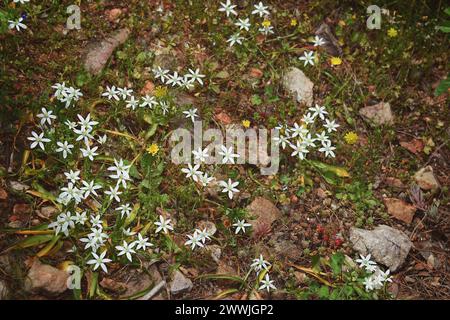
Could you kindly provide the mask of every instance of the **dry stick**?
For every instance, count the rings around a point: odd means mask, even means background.
[[[141,297],[136,300],[150,300],[153,296],[157,294],[162,287],[165,286],[166,283],[163,279],[162,281],[157,284],[157,285],[153,287],[151,291],[148,292],[148,293]]]
[[[449,142],[448,138],[447,140],[445,140],[442,144],[438,146],[435,150],[430,156],[428,160],[425,164],[424,167],[428,165],[435,156],[436,158],[436,156],[440,150],[441,149]]]

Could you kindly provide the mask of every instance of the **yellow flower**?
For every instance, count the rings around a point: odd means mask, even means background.
[[[330,61],[332,65],[341,65],[342,63],[342,59],[338,57],[332,57]]]
[[[154,155],[152,156],[156,155],[157,152],[158,154],[159,149],[158,145],[154,143],[150,145],[146,150],[149,154]]]
[[[244,120],[243,119],[242,124],[245,128],[249,128],[250,126],[250,121],[248,120]]]
[[[345,134],[344,139],[346,142],[346,143],[351,145],[356,143],[357,142],[359,138],[358,136],[355,132],[351,131]]]
[[[271,22],[268,20],[264,20],[262,23],[262,25],[263,27],[268,28],[270,25],[271,27]]]
[[[394,38],[392,37],[397,37],[398,33],[398,31],[394,28],[390,28],[387,33],[389,37]]]
[[[168,92],[167,87],[161,86],[157,86],[154,90],[154,96],[158,98],[161,98],[166,96]]]
[[[290,25],[293,26],[297,26],[298,22],[297,19],[293,18],[292,18],[290,22]]]

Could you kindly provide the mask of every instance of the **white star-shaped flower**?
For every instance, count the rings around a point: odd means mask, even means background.
[[[32,135],[31,137],[27,137],[28,140],[32,141],[30,148],[33,149],[38,145],[44,152],[45,150],[44,142],[45,143],[51,142],[50,141],[50,139],[44,137],[44,132],[42,132],[38,135],[35,131],[32,131],[31,134]]]
[[[155,98],[155,97],[149,95],[145,95],[147,96],[142,97],[143,102],[140,105],[140,107],[144,107],[148,106],[151,110],[153,107],[153,106],[158,104],[158,103]]]
[[[139,232],[138,234],[138,240],[135,240],[134,242],[136,245],[136,250],[146,250],[147,247],[149,247],[153,246],[153,244],[149,242],[148,243],[148,238],[144,238]]]
[[[197,165],[193,166],[190,164],[189,163],[187,168],[182,168],[181,171],[186,174],[186,178],[188,178],[192,177],[192,179],[196,182],[197,182],[200,175],[202,175],[202,171],[197,170],[200,168],[200,164],[195,164]]]
[[[75,171],[71,170],[68,172],[64,172],[64,174],[66,177],[66,179],[73,183],[76,183],[77,180],[80,180],[79,174],[80,176],[80,172],[79,170]]]
[[[330,133],[334,131],[337,131],[337,128],[341,125],[336,124],[335,121],[336,120],[330,121],[327,119],[325,119],[325,124],[322,126],[326,128],[328,133]]]
[[[196,246],[200,247],[204,247],[204,245],[202,242],[200,235],[196,232],[195,231],[193,235],[187,235],[188,239],[185,243],[186,246],[191,246],[191,250],[194,250]]]
[[[133,90],[131,89],[129,89],[126,87],[122,88],[117,88],[119,94],[123,100],[127,99],[127,97],[131,97],[131,96],[133,92]]]
[[[154,74],[155,78],[159,78],[162,83],[166,83],[165,82],[168,78],[168,74],[170,71],[166,69],[163,69],[159,66],[152,70]]]
[[[251,25],[250,22],[249,18],[245,18],[247,19],[239,19],[237,20],[239,21],[234,24],[239,27],[240,31],[241,30],[249,31]]]
[[[232,35],[231,35],[229,39],[226,42],[230,43],[230,47],[232,47],[235,43],[240,44],[242,44],[242,40],[244,40],[244,37],[240,36],[240,33],[236,33]]]
[[[197,108],[193,108],[191,109],[186,111],[182,111],[184,112],[182,113],[186,115],[186,118],[190,118],[193,123],[195,122],[195,117],[198,117],[197,112]]]
[[[110,190],[105,192],[106,195],[109,195],[109,200],[112,201],[113,199],[119,203],[121,202],[121,198],[120,200],[119,195],[123,193],[119,191],[119,187],[117,184],[114,188],[110,186],[109,187]]]
[[[164,218],[161,214],[159,217],[159,221],[153,223],[157,226],[159,226],[158,227],[155,232],[158,233],[161,231],[162,231],[167,234],[170,231],[168,230],[172,230],[173,232],[173,228],[171,224],[171,219],[164,219]]]
[[[268,6],[263,6],[265,5],[261,2],[257,3],[259,4],[254,5],[255,10],[252,11],[253,16],[254,15],[257,14],[260,16],[258,17],[263,17],[264,15],[268,15],[271,13],[267,10],[268,8]]]
[[[53,112],[53,111],[42,108],[41,111],[43,113],[37,114],[38,119],[39,118],[41,118],[40,123],[42,127],[46,122],[49,125],[51,125],[53,120],[57,118],[56,116],[52,114]]]
[[[222,160],[222,164],[227,164],[225,163],[229,162],[232,164],[234,164],[235,163],[234,158],[238,158],[241,156],[238,154],[234,154],[233,151],[233,147],[231,147],[227,149],[226,146],[222,145],[220,147],[221,151],[218,152],[219,155],[223,156]]]
[[[291,156],[297,156],[302,160],[304,160],[307,153],[309,153],[309,151],[304,144],[299,141],[298,140],[294,146],[294,144],[290,144],[290,147],[294,150],[291,154]]]
[[[268,293],[271,289],[276,290],[276,288],[273,284],[274,280],[270,280],[269,274],[266,274],[264,279],[261,280],[261,287],[260,285],[259,290],[263,290],[266,289]]]
[[[269,267],[272,265],[267,261],[266,261],[262,255],[262,253],[259,258],[257,258],[253,259],[253,264],[252,262],[251,267],[255,270],[257,274],[264,269],[264,270],[269,271]]]
[[[242,230],[243,234],[244,233],[246,232],[245,228],[253,226],[252,225],[248,223],[247,224],[245,220],[237,220],[237,222],[232,225],[235,227],[236,227],[235,234],[237,234]]]
[[[276,137],[272,139],[275,141],[276,145],[281,145],[281,146],[283,150],[285,149],[287,144],[290,144],[289,138],[287,136],[283,135],[279,135],[279,137]]]
[[[79,114],[77,114],[78,119],[79,119],[78,123],[81,127],[82,128],[86,128],[90,131],[92,130],[93,126],[97,125],[98,123],[97,121],[91,120],[90,115],[90,113],[88,113],[85,119]]]
[[[183,79],[184,78],[180,76],[176,70],[173,74],[168,76],[167,85],[172,85],[172,87],[176,86],[178,85],[179,87],[182,83]]]
[[[215,178],[213,177],[208,176],[208,174],[206,173],[199,175],[199,182],[205,187],[209,185]]]
[[[306,125],[314,123],[314,118],[315,118],[313,114],[309,112],[307,114],[302,117],[302,122],[306,124]]]
[[[324,45],[326,43],[323,38],[320,37],[316,35],[314,38],[313,42],[314,46],[315,47]]]
[[[323,147],[319,149],[319,152],[325,153],[326,158],[327,157],[329,156],[334,158],[335,156],[333,150],[337,149],[331,145],[331,141],[327,140],[329,141],[322,142],[322,145]]]
[[[74,148],[74,145],[70,144],[66,141],[62,142],[64,143],[58,141],[57,144],[58,148],[54,151],[58,152],[62,152],[63,157],[64,159],[66,158],[68,154],[72,154],[72,153],[71,149]]]
[[[134,242],[129,243],[129,244],[124,240],[122,246],[118,246],[114,247],[120,252],[118,252],[118,256],[125,255],[130,262],[132,262],[132,254],[136,253],[134,249],[133,249],[136,243]]]
[[[93,264],[94,266],[94,271],[98,269],[99,265],[105,273],[109,272],[107,270],[106,263],[113,261],[110,259],[105,258],[106,252],[107,251],[102,252],[99,257],[96,253],[92,252],[93,259],[87,261],[87,264]]]
[[[320,141],[322,143],[326,141],[329,141],[329,137],[327,136],[325,131],[323,131],[319,134],[316,133],[316,139],[314,140]]]
[[[194,156],[194,161],[205,162],[207,157],[209,157],[208,152],[208,148],[203,149],[200,147],[199,146],[198,150],[193,150],[192,152]]]
[[[138,107],[139,103],[139,101],[134,98],[136,97],[132,96],[131,96],[129,100],[126,101],[126,108],[132,108],[130,109],[134,110]]]
[[[205,75],[200,74],[200,70],[197,68],[195,71],[191,69],[189,69],[189,73],[185,75],[187,76],[186,77],[191,79],[191,80],[195,82],[196,81],[201,85],[203,85],[203,80],[201,79],[205,77]]]
[[[309,131],[305,126],[301,125],[300,126],[296,123],[294,123],[294,126],[290,128],[291,135],[291,139],[292,138],[298,137],[296,136],[302,137],[308,133]]]
[[[309,110],[313,112],[313,116],[316,117],[318,116],[321,120],[325,120],[325,117],[328,113],[325,108],[325,106],[321,106],[317,104],[316,103],[314,107],[310,107]]]
[[[219,181],[219,185],[224,188],[223,189],[222,192],[224,193],[228,193],[229,200],[230,199],[232,199],[234,194],[234,193],[238,193],[240,191],[236,188],[239,184],[239,182],[238,181],[234,182],[230,179],[227,180],[229,181]]]
[[[27,29],[27,27],[23,22],[22,24],[23,18],[21,17],[17,20],[8,20],[9,25],[9,29],[16,29],[17,31],[21,31],[21,29]]]
[[[226,3],[220,3],[221,7],[217,10],[219,11],[222,12],[226,12],[225,13],[228,18],[230,14],[237,15],[237,12],[233,9],[237,6],[235,5],[233,5],[230,0],[227,0]]]
[[[98,195],[95,190],[101,189],[102,187],[101,185],[95,184],[95,182],[93,180],[89,182],[85,181],[82,181],[83,187],[81,187],[81,190],[84,191],[84,198],[87,198],[91,193],[96,196],[98,196]]]
[[[102,93],[102,96],[106,97],[110,100],[113,99],[117,101],[121,100],[120,99],[118,95],[119,93],[119,92],[114,85],[111,87],[107,86],[106,92]]]
[[[304,66],[308,65],[309,64],[313,66],[314,64],[315,55],[313,51],[309,51],[307,52],[305,51],[303,56],[300,57],[299,60],[304,61]]]
[[[96,156],[99,154],[95,152],[98,148],[98,146],[96,146],[92,148],[88,145],[87,144],[86,148],[80,148],[81,153],[82,151],[82,155],[84,158],[88,158],[91,161],[93,161],[95,156]]]
[[[128,218],[131,212],[132,212],[132,208],[131,208],[130,204],[124,204],[115,209],[116,211],[120,211],[121,217],[122,219],[125,215]]]

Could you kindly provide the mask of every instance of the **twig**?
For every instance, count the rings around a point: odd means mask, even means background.
[[[153,296],[157,294],[162,287],[165,286],[166,282],[163,280],[160,282],[155,286],[149,292],[143,296],[137,299],[138,300],[150,300]]]

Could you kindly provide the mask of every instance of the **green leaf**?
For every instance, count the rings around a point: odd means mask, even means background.
[[[229,280],[234,282],[238,282],[242,284],[245,283],[244,279],[240,277],[226,274],[205,274],[197,277],[197,279],[219,280]]]
[[[225,79],[229,78],[229,74],[228,71],[224,70],[223,70],[219,72],[215,75],[215,78],[224,79]]]
[[[330,261],[330,266],[334,275],[338,275],[341,273],[343,261],[344,261],[344,255],[341,253],[336,253],[332,255]]]
[[[318,292],[318,294],[319,298],[324,299],[328,298],[329,296],[329,288],[327,286],[323,285],[324,286],[321,286]]]
[[[130,214],[126,219],[124,223],[124,227],[126,227],[130,225],[134,220],[135,219],[140,208],[140,204],[138,203],[136,203],[133,208],[131,213]]]
[[[89,291],[89,298],[93,298],[95,295],[98,283],[98,276],[99,276],[98,272],[95,272],[91,274],[91,281]]]
[[[251,102],[252,104],[257,106],[262,104],[262,100],[260,96],[258,95],[253,95],[251,98]]]
[[[334,174],[339,177],[344,178],[350,177],[350,175],[348,171],[344,168],[339,166],[330,165],[323,163],[319,161],[311,160],[309,160],[310,165],[311,164],[317,169],[323,172],[330,172]]]
[[[450,87],[450,74],[449,74],[446,79],[442,80],[438,86],[435,90],[434,94],[435,96],[439,96],[447,92]]]
[[[52,240],[54,236],[53,234],[48,234],[46,235],[37,235],[29,237],[21,241],[13,246],[9,249],[7,250],[16,249],[20,249],[37,246]]]

